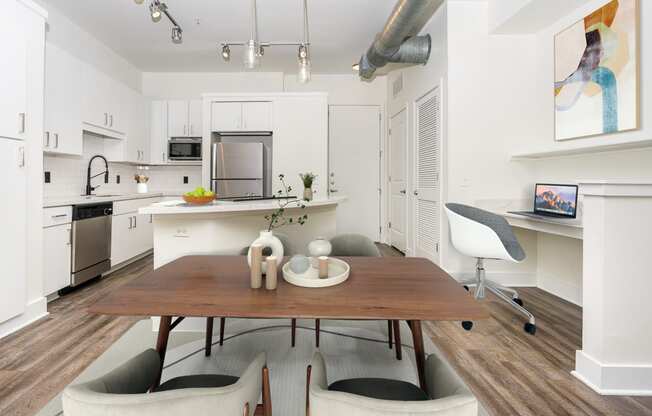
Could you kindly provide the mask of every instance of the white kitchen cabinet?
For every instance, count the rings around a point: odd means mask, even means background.
[[[202,104],[201,100],[193,100],[189,101],[181,100],[175,100],[173,101],[168,101],[168,131],[169,137],[202,137]]]
[[[96,133],[106,135],[120,139],[124,136],[128,123],[125,119],[127,115],[124,112],[124,105],[127,94],[128,87],[119,82],[114,80],[105,74],[88,64],[82,66],[83,105],[82,114],[82,119],[86,129]]]
[[[2,2],[2,13],[0,13],[0,27],[2,27],[2,36],[0,36],[0,49],[3,59],[0,81],[0,137],[23,139],[25,134],[25,122],[27,102],[27,39],[21,16],[25,11],[24,6],[13,0]]]
[[[147,215],[138,214],[138,209],[153,203],[158,202],[161,198],[149,198],[133,200],[121,201],[114,203],[114,214],[112,218],[111,259],[111,266],[114,267],[146,252],[153,248],[153,228],[151,216]]]
[[[211,109],[211,127],[212,131],[222,132],[245,131],[272,131],[272,102],[213,102]]]
[[[167,145],[169,137],[167,132],[168,126],[167,117],[168,119],[167,102],[165,101],[153,101],[150,105],[150,115],[149,120],[150,124],[149,135],[150,145],[149,159],[150,163],[157,165],[167,164]]]
[[[143,96],[135,91],[129,90],[127,93],[127,107],[129,110],[129,125],[127,131],[125,151],[125,161],[136,163],[149,163],[150,159],[149,114],[149,104]]]
[[[44,295],[48,295],[56,292],[70,285],[71,271],[71,223],[43,228],[43,246],[44,260],[43,264],[44,276]]]
[[[71,55],[51,43],[46,43],[45,111],[43,148],[45,152],[75,155],[82,155],[81,97],[80,81],[82,70],[82,63]]]
[[[0,280],[0,323],[25,312],[27,300],[27,178],[25,162],[25,143],[18,140],[0,138],[0,188],[6,197],[0,205],[0,216],[3,220],[2,232],[0,234],[0,264],[2,264],[2,276]]]
[[[133,221],[135,214],[129,213],[130,214],[114,215],[112,219],[111,252],[111,266],[114,266],[124,262],[137,255],[134,251],[135,243],[135,233],[133,230]]]
[[[272,103],[268,102],[242,102],[242,118],[243,130],[248,131],[272,131]]]

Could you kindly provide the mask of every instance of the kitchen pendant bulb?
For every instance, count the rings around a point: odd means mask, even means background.
[[[134,0],[136,4],[139,4],[137,5],[143,4],[144,0]]]
[[[182,43],[182,30],[180,27],[176,26],[175,25],[172,29],[171,37],[173,42],[176,43]]]
[[[222,50],[221,54],[223,59],[225,62],[229,62],[231,53],[230,48],[228,44],[222,46]]]
[[[352,65],[352,70],[356,72],[360,72],[359,71],[360,68],[359,63],[356,63]]]
[[[162,17],[162,13],[158,2],[152,2],[149,7],[152,21],[156,23],[160,21]]]
[[[298,58],[301,60],[302,59],[306,59],[308,56],[308,51],[307,46],[302,44],[302,45],[299,46],[298,54]]]
[[[254,40],[250,40],[245,47],[244,60],[244,65],[246,69],[253,69],[258,66],[259,62],[258,48]]]
[[[311,64],[309,58],[303,58],[299,60],[299,65],[297,77],[299,83],[308,83],[311,79]]]

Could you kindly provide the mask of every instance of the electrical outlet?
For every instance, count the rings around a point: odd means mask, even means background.
[[[188,176],[183,176],[183,182],[184,184],[188,184],[189,182]]]
[[[44,179],[45,183],[51,183],[51,172],[47,171],[45,171],[44,174]]]
[[[174,233],[174,237],[181,238],[188,238],[190,237],[186,229],[177,229],[175,235]]]
[[[120,184],[120,175],[116,175],[116,184]]]

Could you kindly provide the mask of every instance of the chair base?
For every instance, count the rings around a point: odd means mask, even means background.
[[[467,279],[459,283],[468,288],[475,288],[474,295],[476,299],[484,299],[486,296],[486,291],[489,291],[508,304],[518,312],[527,317],[528,321],[524,328],[526,332],[533,334],[536,330],[536,324],[535,317],[528,310],[523,307],[523,303],[517,291],[485,278],[485,270],[483,264],[483,259],[477,259],[476,277],[472,279]]]

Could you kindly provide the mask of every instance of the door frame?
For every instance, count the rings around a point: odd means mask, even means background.
[[[417,188],[417,181],[418,169],[417,165],[418,149],[418,110],[417,112],[418,102],[439,88],[441,114],[440,139],[440,148],[439,185],[439,219],[440,223],[439,230],[439,249],[436,256],[437,262],[436,264],[442,267],[443,251],[447,249],[448,245],[448,239],[441,238],[448,235],[448,222],[443,207],[446,202],[447,188],[447,156],[447,121],[445,87],[444,78],[440,78],[439,82],[414,99],[410,104],[412,115],[411,119],[413,135],[410,139],[412,148],[411,156],[412,168],[411,183],[410,181],[411,188],[409,193],[411,225],[409,234],[411,238],[409,244],[411,249],[410,254],[415,256],[416,252],[416,228],[417,224],[416,220],[417,208],[415,192]]]
[[[386,227],[388,215],[387,207],[385,206],[383,196],[386,192],[387,165],[386,155],[387,138],[385,122],[385,106],[378,104],[328,104],[327,117],[328,140],[327,149],[327,190],[330,198],[330,184],[331,162],[330,151],[332,128],[331,109],[341,107],[374,107],[378,109],[379,119],[379,128],[378,147],[377,151],[378,157],[378,196],[379,228],[377,242],[384,242],[388,237],[388,233]]]
[[[386,239],[384,242],[391,246],[392,244],[389,223],[391,219],[391,182],[390,178],[391,158],[391,145],[392,119],[397,116],[402,112],[405,112],[405,150],[404,154],[405,170],[405,182],[406,190],[411,189],[411,182],[409,165],[410,155],[410,125],[409,108],[406,102],[400,109],[388,117],[387,126],[387,142],[386,147],[387,151],[386,174],[385,180],[387,215],[386,220],[383,227],[386,231]],[[411,241],[410,236],[411,232],[410,221],[410,202],[409,193],[407,191],[405,201],[405,229],[404,231],[406,240],[405,242],[406,246],[405,253],[406,255],[411,252]]]

